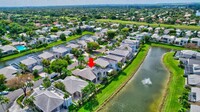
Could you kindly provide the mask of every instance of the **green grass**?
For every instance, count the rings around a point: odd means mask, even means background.
[[[180,46],[178,46],[168,44],[160,43],[151,43],[151,46],[155,47],[159,47],[164,48],[175,50],[185,50],[188,49]]]
[[[168,70],[169,70],[170,74],[170,79],[168,85],[167,95],[165,100],[164,103],[162,110],[164,112],[178,112],[178,111],[181,107],[181,105],[179,101],[178,100],[180,96],[181,96],[185,89],[184,90],[184,86],[185,80],[183,76],[184,72],[183,69],[178,66],[179,65],[179,61],[174,59],[173,56],[174,52],[169,52],[164,55],[163,61]]]
[[[135,59],[131,62],[129,66],[128,66],[120,73],[118,77],[117,77],[113,80],[112,81],[112,82],[103,89],[102,90],[101,92],[97,93],[96,98],[96,99],[98,103],[98,105],[94,104],[93,109],[93,110],[97,110],[106,100],[107,99],[113,95],[126,81],[132,77],[132,76],[138,69],[142,63],[146,56],[150,47],[149,45],[145,45],[140,51]],[[78,111],[82,112],[86,112],[89,111],[84,108],[84,106]]]
[[[35,49],[28,50],[24,52],[20,53],[7,56],[0,59],[0,63],[1,62],[17,58],[28,54],[37,52],[45,50],[50,48],[54,46],[56,46],[62,44],[63,44],[70,41],[81,37],[88,34],[94,34],[91,32],[86,32],[88,31],[84,32],[83,31],[82,35],[76,35],[70,36],[65,40],[67,41],[61,41],[61,40],[48,44],[48,46]]]
[[[152,27],[159,27],[157,26],[164,27],[169,27],[181,29],[195,30],[199,30],[200,32],[200,26],[195,26],[189,25],[191,26],[183,25],[175,25],[161,24],[154,23],[150,24],[151,23],[140,22],[128,21],[118,20],[104,19],[98,19],[95,21],[102,22],[111,22],[115,23],[128,24],[143,25],[150,25]]]

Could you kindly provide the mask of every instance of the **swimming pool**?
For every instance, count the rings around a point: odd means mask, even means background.
[[[23,45],[18,45],[16,46],[15,46],[18,51],[23,51],[27,49],[28,48]]]

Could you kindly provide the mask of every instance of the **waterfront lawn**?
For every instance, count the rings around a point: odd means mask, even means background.
[[[144,45],[141,49],[140,51],[134,60],[117,76],[119,77],[114,78],[111,82],[110,84],[109,84],[98,93],[97,92],[96,98],[96,102],[97,100],[98,104],[97,106],[95,102],[95,106],[94,104],[93,106],[91,102],[90,105],[94,111],[95,110],[96,110],[102,106],[104,102],[108,99],[124,84],[133,76],[131,75],[134,75],[142,63],[146,56],[150,47],[149,45]],[[78,111],[83,112],[88,112],[92,110],[86,110],[86,105],[88,105],[87,103]]]
[[[163,43],[150,43],[151,46],[156,47],[160,47],[174,50],[185,50],[189,48],[186,48],[179,46],[172,45]]]
[[[165,100],[164,103],[162,110],[164,112],[177,112],[182,108],[183,108],[180,102],[178,101],[181,96],[185,90],[184,86],[185,80],[183,76],[184,72],[183,69],[178,66],[179,65],[179,61],[174,59],[173,54],[174,56],[174,52],[169,52],[164,55],[163,61],[168,70],[169,70],[170,74],[170,79],[168,85],[168,89],[166,95],[167,95]]]
[[[45,50],[50,48],[54,46],[56,46],[62,44],[63,44],[72,40],[77,39],[85,35],[91,34],[91,35],[94,33],[86,31],[81,34],[83,35],[76,35],[70,36],[65,40],[67,41],[63,41],[59,40],[55,42],[53,42],[49,44],[47,45],[49,46],[34,49],[28,50],[20,53],[7,56],[0,59],[0,63],[1,62],[17,58],[28,54],[37,52]]]
[[[190,25],[192,26],[184,25],[175,25],[163,24],[151,23],[153,24],[149,23],[142,22],[128,21],[118,20],[104,19],[98,19],[95,21],[102,22],[111,22],[115,23],[128,24],[143,25],[148,25],[152,27],[159,27],[174,28],[182,29],[195,30],[199,30],[200,32],[200,26],[194,26]]]

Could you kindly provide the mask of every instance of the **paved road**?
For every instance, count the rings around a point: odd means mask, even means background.
[[[19,89],[9,93],[8,95],[5,96],[8,97],[10,99],[10,103],[8,105],[9,108],[13,103],[16,100],[16,98],[18,98],[21,94],[23,94],[23,92],[22,89]],[[42,84],[43,79],[41,79],[35,82],[34,82],[34,88],[38,87],[40,85]],[[0,109],[1,110],[1,109]],[[1,111],[0,112],[1,112]]]

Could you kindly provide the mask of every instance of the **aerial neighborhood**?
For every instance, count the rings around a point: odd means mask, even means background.
[[[124,87],[133,76],[142,64],[147,55],[148,58],[151,47],[156,47],[170,49],[169,53],[173,53],[172,61],[176,62],[178,70],[183,71],[178,75],[185,81],[180,84],[181,92],[176,94],[179,98],[175,99],[179,106],[179,112],[200,112],[200,48],[200,15],[198,10],[190,9],[179,7],[174,10],[167,8],[165,11],[164,8],[153,8],[132,8],[129,13],[125,7],[119,10],[114,8],[109,9],[99,8],[80,9],[81,11],[72,8],[67,10],[61,8],[49,9],[28,9],[10,10],[0,11],[0,96],[0,100],[4,111],[17,112],[26,112],[30,109],[30,112],[58,112],[95,111],[104,107],[104,103],[114,95],[118,93],[118,89]],[[181,12],[176,16],[171,16],[177,11]],[[163,53],[163,61],[165,57]],[[171,74],[174,73],[169,70]]]

